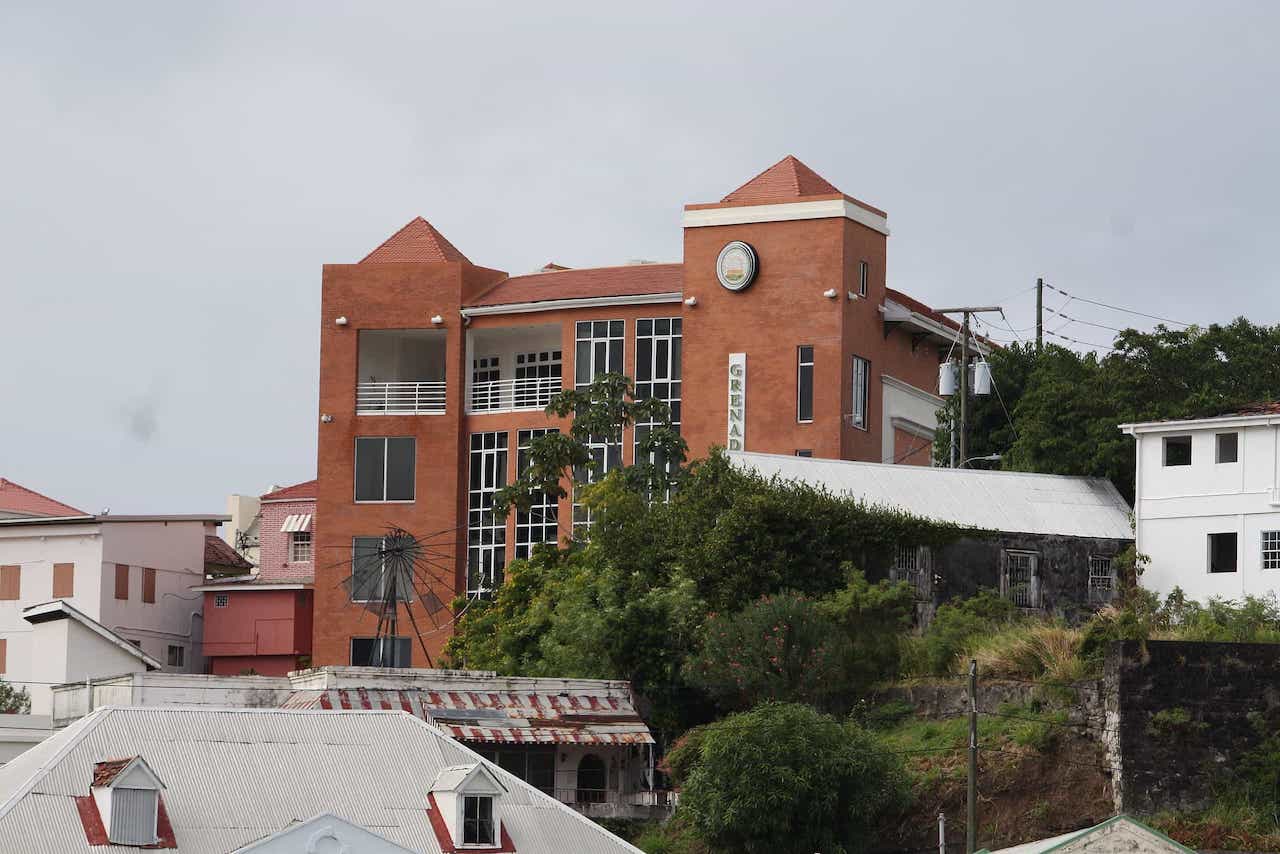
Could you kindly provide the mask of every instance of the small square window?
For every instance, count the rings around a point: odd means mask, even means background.
[[[185,663],[185,648],[178,645],[168,645],[167,650],[167,665],[173,667],[182,667]]]
[[[1208,536],[1209,560],[1209,573],[1232,573],[1237,571],[1237,532],[1211,533]]]
[[[1181,466],[1190,466],[1192,462],[1192,443],[1191,436],[1170,436],[1163,439],[1164,464],[1166,467]]]
[[[215,607],[220,608],[228,607],[229,603],[229,594],[223,593],[217,593],[214,598],[214,603]]]
[[[291,533],[290,548],[290,562],[295,563],[311,562],[313,558],[313,547],[312,532],[300,531]]]
[[[1220,464],[1227,463],[1234,463],[1238,461],[1238,432],[1233,432],[1216,434],[1216,462]]]

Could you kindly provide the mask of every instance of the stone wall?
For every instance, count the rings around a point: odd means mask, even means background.
[[[1118,811],[1147,815],[1165,809],[1198,809],[1211,801],[1215,782],[1261,739],[1252,721],[1259,715],[1274,724],[1280,713],[1280,645],[1158,641],[1113,643],[1106,662],[1108,732],[1114,737],[1118,770],[1115,788]]]

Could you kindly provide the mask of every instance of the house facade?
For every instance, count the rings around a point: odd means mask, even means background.
[[[403,528],[427,544],[431,559],[419,573],[420,598],[401,607],[426,631],[427,647],[397,641],[395,665],[429,665],[448,639],[454,596],[487,596],[501,583],[506,563],[590,520],[568,497],[498,520],[491,512],[492,493],[516,477],[532,439],[567,426],[542,412],[550,397],[563,388],[585,387],[605,372],[620,372],[635,380],[638,396],[664,399],[695,458],[714,445],[784,454],[928,465],[941,397],[936,396],[939,362],[958,336],[954,323],[886,284],[887,214],[845,194],[790,156],[715,203],[686,205],[683,215],[683,261],[576,270],[551,264],[535,274],[516,276],[474,264],[427,222],[416,218],[357,264],[329,264],[323,268],[317,513],[326,521],[316,540],[317,553],[333,558],[317,568],[314,660],[321,664],[369,664],[378,621],[350,590],[377,587],[379,542],[389,528]],[[593,448],[597,463],[592,478],[633,460],[643,424]]]
[[[1149,558],[1140,583],[1164,596],[1177,587],[1199,602],[1215,596],[1231,599],[1280,592],[1280,404],[1266,404],[1214,418],[1127,424],[1121,426],[1136,442],[1135,519],[1138,551]]]
[[[918,622],[927,624],[937,606],[953,598],[970,596],[985,588],[995,590],[1019,608],[1078,621],[1112,600],[1119,582],[1116,557],[1133,545],[1128,505],[1108,480],[1032,473],[894,466],[850,461],[805,459],[782,455],[729,452],[731,462],[743,469],[812,485],[877,506],[892,508],[980,532],[934,549],[906,542],[889,552],[849,556],[871,579],[886,578],[909,582],[916,593]]]
[[[226,517],[213,515],[161,516],[89,515],[77,512],[73,515],[13,515],[0,519],[0,677],[30,690],[33,715],[49,714],[51,684],[156,667],[176,672],[201,672],[202,605],[190,588],[199,584],[209,563],[236,562],[237,554],[223,555],[216,528]]]
[[[233,573],[212,575],[194,590],[204,597],[205,630],[204,649],[210,673],[220,675],[249,673],[278,676],[309,666],[312,646],[312,618],[315,557],[314,541],[316,481],[312,480],[273,490],[257,499],[258,510],[252,522],[254,549],[259,565]]]

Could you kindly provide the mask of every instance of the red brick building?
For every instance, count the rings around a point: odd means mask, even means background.
[[[204,633],[202,650],[209,661],[209,672],[216,675],[236,675],[251,671],[259,675],[280,676],[307,666],[312,647],[313,584],[315,579],[314,528],[317,483],[313,480],[278,489],[260,496],[260,565],[249,572],[219,575],[197,589],[203,594]],[[228,552],[232,549],[219,539],[211,537]]]
[[[448,602],[461,591],[480,596],[501,582],[503,565],[538,543],[566,536],[575,517],[571,499],[499,521],[488,511],[493,491],[516,476],[522,449],[540,431],[561,427],[541,411],[551,394],[614,370],[635,379],[639,393],[668,400],[693,455],[705,454],[713,444],[764,452],[929,465],[940,358],[956,337],[954,324],[915,300],[886,287],[887,215],[845,194],[790,156],[715,203],[685,205],[683,262],[572,270],[552,265],[535,274],[514,276],[474,264],[428,223],[416,218],[357,264],[326,264],[323,272],[317,513],[325,519],[317,540],[315,663],[367,664],[377,620],[356,600],[373,597],[342,584],[356,566],[357,587],[375,591],[380,567],[368,558],[389,526],[400,526],[431,543],[430,587],[441,607],[410,609],[435,657],[448,637]],[[621,445],[595,448],[602,471],[633,460],[636,430],[627,430]],[[398,663],[422,666],[425,658],[407,635],[397,646]]]

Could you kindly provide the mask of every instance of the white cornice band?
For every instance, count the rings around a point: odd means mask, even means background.
[[[828,200],[736,207],[685,210],[681,224],[686,228],[842,217],[858,223],[887,236],[890,234],[887,218],[867,210],[845,199]]]
[[[682,303],[683,295],[679,292],[663,292],[665,293],[563,299],[461,308],[460,313],[463,318],[492,315],[516,314],[569,309],[595,308],[626,305],[640,305],[674,303]]]

